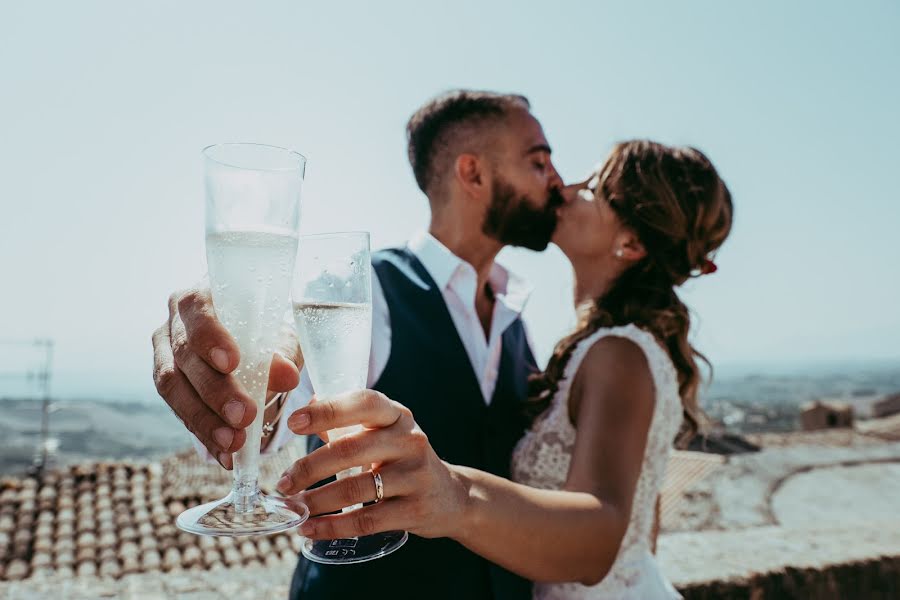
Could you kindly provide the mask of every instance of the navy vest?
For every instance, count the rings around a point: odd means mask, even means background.
[[[410,408],[438,456],[451,463],[469,466],[508,478],[512,451],[527,425],[521,410],[527,395],[527,377],[537,369],[521,320],[516,320],[502,335],[502,352],[496,389],[489,406],[484,402],[479,383],[439,289],[417,258],[407,249],[382,250],[373,255],[373,265],[380,282],[389,308],[392,334],[391,353],[384,372],[373,387]],[[531,583],[474,554],[458,543],[447,538],[427,539],[411,535],[405,545],[392,555],[365,563],[338,566],[318,565],[301,557],[291,586],[291,599],[323,600],[333,598],[395,598],[531,600]],[[310,451],[322,444],[317,438],[310,438]]]

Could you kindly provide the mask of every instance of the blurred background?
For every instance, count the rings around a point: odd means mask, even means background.
[[[552,2],[263,2],[87,2],[0,3],[0,215],[0,408],[0,465],[5,473],[18,473],[32,463],[41,430],[43,400],[53,409],[47,425],[49,450],[62,465],[97,457],[154,457],[186,445],[186,436],[153,389],[150,333],[166,319],[166,297],[205,275],[201,148],[220,141],[251,141],[291,147],[308,156],[302,219],[303,233],[366,229],[377,248],[401,244],[428,220],[427,201],[415,185],[406,157],[404,124],[414,109],[436,94],[457,86],[520,93],[529,98],[553,148],[553,162],[568,182],[588,174],[618,140],[640,137],[700,147],[714,161],[736,200],[735,228],[717,257],[718,273],[686,284],[681,294],[694,312],[694,343],[716,367],[716,380],[703,391],[704,405],[724,433],[761,434],[809,429],[819,412],[823,428],[843,422],[837,414],[849,404],[856,419],[877,416],[872,407],[900,390],[900,244],[896,237],[900,208],[895,176],[900,135],[900,4],[889,0],[860,2]],[[574,322],[570,269],[557,249],[539,253],[507,249],[499,260],[536,286],[524,313],[541,362]]]
[[[554,149],[554,163],[568,181],[581,177],[603,159],[615,141],[637,137],[697,146],[711,156],[736,198],[735,231],[718,256],[719,273],[688,285],[683,294],[696,313],[696,343],[719,366],[762,364],[784,369],[801,363],[900,359],[899,246],[894,235],[900,214],[893,178],[900,127],[898,5],[892,2],[760,3],[738,6],[715,3],[558,3],[555,7],[473,2],[430,7],[417,3],[265,3],[251,8],[232,3],[156,3],[137,7],[110,2],[6,4],[0,20],[3,211],[0,236],[4,289],[0,326],[3,338],[54,338],[54,393],[147,400],[152,397],[150,332],[166,317],[166,296],[204,275],[201,148],[220,141],[255,141],[291,147],[309,156],[303,208],[303,232],[368,229],[377,247],[398,244],[427,223],[427,201],[416,187],[405,154],[405,122],[414,110],[433,95],[456,86],[518,92],[529,97]],[[572,322],[570,272],[559,251],[509,251],[501,259],[537,287],[525,313],[543,360]]]

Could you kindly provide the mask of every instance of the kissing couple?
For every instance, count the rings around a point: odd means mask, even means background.
[[[376,561],[334,567],[300,559],[291,584],[291,599],[364,598],[641,599],[679,598],[654,559],[658,497],[672,446],[687,441],[704,423],[697,399],[702,356],[689,344],[690,316],[677,291],[686,280],[715,271],[713,256],[730,232],[733,210],[730,193],[709,159],[700,150],[640,140],[619,143],[586,180],[566,185],[553,166],[550,145],[524,96],[458,89],[431,100],[413,114],[407,125],[409,159],[415,179],[432,208],[428,230],[414,235],[406,246],[373,253],[373,338],[367,389],[316,401],[296,340],[289,339],[270,367],[269,395],[292,390],[277,414],[265,415],[276,426],[263,451],[270,454],[297,434],[309,436],[310,452],[291,466],[278,483],[280,493],[306,503],[312,516],[299,530],[310,539],[347,538],[403,529],[411,534],[404,548]],[[258,409],[230,374],[239,363],[238,347],[215,317],[209,289],[198,287],[171,296],[169,319],[153,334],[157,389],[206,451],[227,469]],[[543,371],[536,364],[521,313],[530,291],[525,283],[494,260],[507,244],[542,251],[552,242],[563,252],[574,270],[577,327],[560,341]],[[365,429],[327,444],[327,430],[359,424]],[[361,464],[372,468],[338,481],[326,477]],[[347,513],[335,512],[360,502],[367,506]]]

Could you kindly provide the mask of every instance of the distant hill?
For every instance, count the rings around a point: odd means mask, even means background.
[[[150,457],[165,454],[190,444],[187,432],[163,403],[122,403],[91,401],[60,401],[50,417],[50,436],[58,441],[57,464],[70,464],[84,461],[88,459]],[[0,428],[0,474],[9,474],[22,471],[32,463],[40,437],[41,403],[36,400],[0,399],[0,408],[3,418]]]
[[[742,373],[729,372],[715,378],[710,386],[701,388],[701,405],[710,417],[725,424],[730,430],[741,432],[788,431],[798,428],[799,405],[811,400],[869,395],[883,395],[900,391],[900,362],[868,364],[862,363],[800,366],[752,370],[748,369]]]
[[[701,405],[714,420],[724,423],[729,431],[740,433],[790,431],[798,428],[799,405],[815,398],[831,398],[856,394],[884,394],[900,391],[900,362],[871,364],[862,363],[800,366],[761,366],[757,368],[725,368],[718,370],[712,385],[701,388]],[[187,432],[158,396],[148,396],[146,400],[130,401],[66,399],[56,403],[58,410],[51,415],[51,435],[59,441],[57,459],[60,464],[69,464],[89,459],[111,458],[116,459],[149,457],[164,454],[191,445]],[[32,463],[40,433],[40,400],[3,399],[10,389],[0,389],[0,474],[7,474],[22,471]]]

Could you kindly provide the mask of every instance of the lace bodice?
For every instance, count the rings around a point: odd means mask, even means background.
[[[652,335],[632,325],[601,329],[580,342],[571,355],[558,389],[546,411],[540,415],[515,448],[512,461],[512,478],[517,482],[543,489],[561,489],[567,478],[577,433],[571,422],[568,407],[570,386],[583,359],[595,342],[606,336],[616,336],[630,339],[644,351],[655,386],[655,404],[641,471],[637,484],[629,524],[617,557],[608,575],[598,584],[590,587],[575,583],[535,585],[535,599],[607,598],[651,600],[658,598],[679,598],[678,594],[660,573],[651,552],[650,544],[654,517],[655,501],[661,488],[672,443],[681,425],[682,411],[676,372],[667,354]]]

